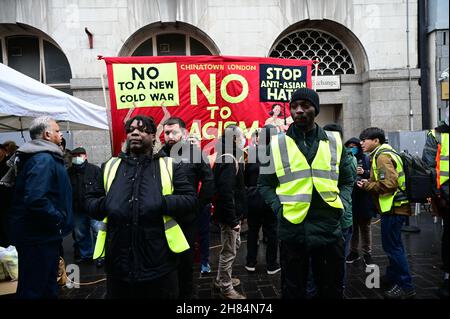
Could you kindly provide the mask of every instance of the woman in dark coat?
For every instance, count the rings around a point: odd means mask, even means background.
[[[363,253],[363,259],[366,266],[373,265],[373,262],[371,256],[372,245],[371,222],[371,218],[375,216],[376,212],[371,195],[367,192],[357,187],[355,182],[352,195],[353,229],[353,236],[352,234],[350,253],[346,259],[346,263],[352,263],[360,258],[358,250],[359,243],[361,240],[361,249]],[[370,158],[362,150],[359,138],[353,137],[346,142],[345,146],[351,149],[357,160],[358,165],[357,170],[357,180],[364,179],[368,179],[370,175]]]

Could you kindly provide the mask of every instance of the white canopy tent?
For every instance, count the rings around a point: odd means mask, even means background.
[[[1,63],[0,64],[0,132],[27,131],[33,118],[45,115],[51,116],[60,124],[61,130],[109,129],[107,117],[106,108],[85,101],[48,86],[29,77]]]

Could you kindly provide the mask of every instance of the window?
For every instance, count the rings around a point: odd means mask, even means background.
[[[27,37],[10,37],[6,39],[7,50],[8,66],[35,79],[41,81],[40,66],[39,42],[38,38],[26,36]]]
[[[163,34],[157,35],[157,49],[158,47],[157,54],[158,56],[177,55],[186,55],[186,36],[183,34],[178,34],[173,33],[169,34]]]
[[[190,45],[191,55],[211,55],[211,53],[207,47],[205,46],[200,42],[193,38],[190,38],[191,43],[190,41],[191,47]]]
[[[49,84],[66,83],[70,83],[71,73],[68,61],[66,57],[63,52],[50,42],[44,40],[44,51],[45,65],[46,83]]]
[[[152,37],[144,42],[133,52],[132,56],[153,56]]]
[[[298,59],[319,60],[318,74],[322,75],[355,74],[354,62],[349,52],[341,42],[332,36],[324,32],[316,30],[303,30],[289,34],[278,42],[270,54],[270,57],[293,59]]]
[[[183,56],[188,55],[213,55],[209,49],[200,41],[184,33],[161,33],[163,34],[158,34],[147,39],[143,42],[133,51],[132,56],[151,56],[155,55],[160,56],[168,56],[179,55]]]
[[[0,37],[0,62],[4,63],[10,67],[24,74],[41,82],[72,95],[70,88],[71,71],[69,63],[64,53],[53,43],[44,37],[31,35],[13,35],[4,37],[5,48],[1,47],[2,40]],[[6,61],[2,59],[3,50],[5,50]]]

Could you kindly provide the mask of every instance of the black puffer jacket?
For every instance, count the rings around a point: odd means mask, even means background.
[[[256,161],[250,161],[245,164],[245,169],[244,173],[245,183],[247,191],[248,215],[248,219],[255,218],[260,218],[263,216],[275,219],[277,215],[272,210],[272,208],[268,205],[267,205],[259,192],[257,188],[257,183],[260,171],[260,164],[257,154],[262,151],[265,152],[266,147],[262,146],[258,151],[258,147],[251,147],[249,150],[249,154],[253,152],[256,154]]]
[[[438,147],[438,143],[435,137],[431,134],[431,130],[427,135],[426,143],[423,150],[422,159],[425,162],[432,172],[433,176],[433,180],[436,180],[436,156]],[[439,190],[437,190],[437,186],[438,185],[434,184],[435,188],[434,192],[437,194],[441,193],[448,201],[449,195],[449,181],[443,184]],[[435,131],[441,133],[445,133],[449,134],[450,130],[448,124],[443,124],[435,128]]]
[[[85,214],[85,207],[84,202],[85,200],[86,190],[90,188],[96,183],[99,178],[101,174],[101,169],[97,166],[89,163],[86,160],[83,164],[79,165],[73,164],[68,170],[69,175],[72,187],[73,195],[73,210],[74,214]]]
[[[184,171],[189,182],[198,193],[199,207],[202,207],[210,202],[215,192],[214,178],[213,176],[211,167],[201,149],[189,143],[183,141],[174,145],[171,149],[166,143],[158,153],[162,156],[171,156],[175,161],[180,164]],[[200,181],[201,183],[201,187],[199,191]]]
[[[174,165],[173,174],[174,193],[163,197],[161,181],[159,159],[155,157],[143,156],[135,158],[125,154],[120,154],[121,161],[110,189],[106,197],[103,185],[103,173],[94,188],[86,194],[86,209],[92,217],[100,220],[108,216],[106,247],[106,271],[109,276],[129,282],[146,281],[158,278],[176,269],[177,256],[170,251],[165,237],[163,220],[162,215],[170,215],[180,223],[197,208],[197,200],[195,192],[178,165]]]

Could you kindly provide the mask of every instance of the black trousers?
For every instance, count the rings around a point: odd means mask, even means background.
[[[58,270],[59,256],[61,241],[56,241],[49,243],[23,246],[19,245],[16,247],[18,254],[19,270],[18,277],[18,283],[16,297],[22,299],[53,299],[57,298],[58,294],[57,276]]]
[[[257,261],[258,240],[260,227],[262,227],[264,236],[267,238],[266,256],[266,265],[268,269],[273,270],[278,266],[277,257],[278,248],[277,225],[277,220],[275,214],[271,211],[267,212],[259,212],[259,214],[249,213],[247,220],[248,224],[247,245],[247,265],[256,265]]]
[[[443,271],[447,273],[449,273],[449,226],[448,213],[447,213],[442,217],[443,219],[443,225],[442,242],[441,249],[443,265]]]
[[[150,281],[133,283],[126,282],[110,276],[107,277],[107,293],[106,298],[111,299],[177,299],[178,293],[177,272],[175,270],[163,276]]]
[[[178,254],[179,259],[178,270],[178,275],[179,299],[191,299],[193,292],[193,270],[194,262],[195,242],[195,238],[197,230],[197,220],[194,220],[192,223],[186,224],[181,225],[182,230],[189,244],[190,248],[186,251]]]
[[[314,248],[309,248],[304,244],[281,241],[280,246],[281,276],[282,299],[306,299],[306,294],[307,279],[310,260],[315,284],[316,284],[318,298],[337,299],[341,299],[343,292],[342,281],[344,257],[344,251],[343,240],[339,238],[338,242]]]

